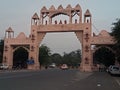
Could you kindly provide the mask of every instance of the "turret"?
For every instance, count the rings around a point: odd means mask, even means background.
[[[5,38],[13,38],[14,36],[14,32],[10,26],[6,31],[5,34]]]
[[[84,15],[84,23],[91,23],[91,14],[89,10],[87,9]]]
[[[32,16],[31,25],[38,25],[39,23],[39,17],[37,13],[36,13]]]

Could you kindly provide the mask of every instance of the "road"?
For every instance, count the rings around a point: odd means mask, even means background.
[[[109,73],[103,72],[95,72],[91,73],[85,72],[81,72],[77,70],[69,70],[51,69],[46,69],[48,70],[34,71],[25,71],[27,70],[19,71],[10,71],[0,72],[0,90],[120,90],[120,77],[113,77],[108,74]]]

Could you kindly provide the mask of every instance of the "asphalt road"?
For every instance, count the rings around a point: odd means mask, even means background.
[[[91,73],[85,72],[81,72],[77,70],[69,70],[51,69],[47,69],[49,70],[35,71],[25,71],[27,70],[19,71],[10,71],[0,72],[0,90],[120,90],[120,77],[113,77],[108,74],[109,73],[103,72],[95,72]]]

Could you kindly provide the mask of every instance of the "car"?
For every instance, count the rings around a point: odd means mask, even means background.
[[[5,70],[9,68],[8,65],[7,65],[3,63],[1,64],[0,65],[0,69]]]
[[[110,73],[112,75],[120,75],[120,66],[112,65],[110,65],[108,69],[108,73]]]
[[[68,68],[67,64],[62,64],[60,67],[60,69],[65,70],[69,69]]]
[[[55,65],[57,64],[53,63],[49,65],[49,68],[55,68],[57,66]]]

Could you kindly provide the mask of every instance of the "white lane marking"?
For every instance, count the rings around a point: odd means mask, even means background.
[[[116,77],[115,80],[120,87],[120,82]]]

